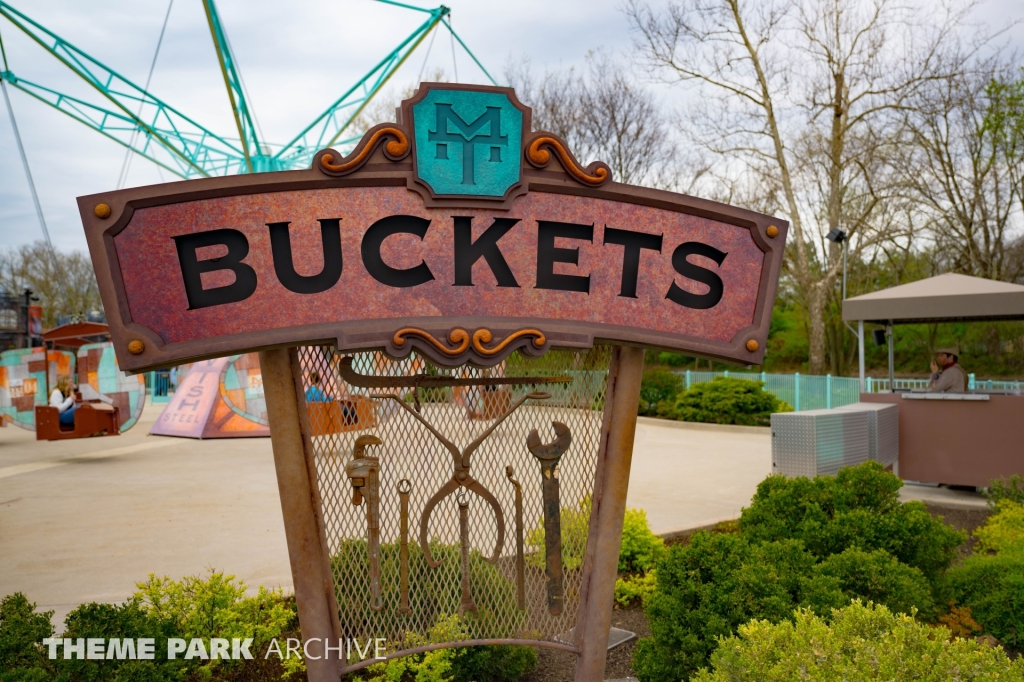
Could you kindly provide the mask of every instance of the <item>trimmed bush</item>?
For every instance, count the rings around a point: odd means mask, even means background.
[[[1020,475],[1013,475],[1007,478],[995,479],[991,481],[989,488],[985,491],[985,495],[992,507],[996,507],[1001,500],[1008,500],[1020,504],[1024,504],[1024,476]]]
[[[867,462],[858,466],[841,469],[835,477],[820,476],[813,479],[770,476],[760,483],[750,506],[743,510],[740,519],[741,532],[752,541],[769,541],[791,538],[801,540],[808,551],[820,559],[857,547],[866,551],[882,549],[903,563],[919,569],[935,588],[957,554],[957,547],[965,541],[966,535],[930,515],[922,502],[901,503],[897,494],[903,482],[876,462]]]
[[[972,640],[956,639],[950,641],[948,629],[924,626],[910,616],[894,614],[883,606],[855,602],[833,612],[830,622],[808,610],[797,610],[793,621],[785,620],[775,623],[757,619],[739,628],[739,634],[725,638],[711,658],[712,670],[701,670],[693,679],[697,682],[730,682],[747,679],[762,682],[790,682],[794,680],[841,680],[845,682],[870,682],[886,680],[913,680],[931,682],[998,680],[1024,681],[1024,660],[1011,661],[1000,647],[988,647]]]
[[[664,540],[651,531],[645,511],[641,509],[631,509],[626,509],[621,540],[618,571],[639,572],[645,572],[653,568],[664,550]]]
[[[636,601],[643,603],[654,591],[656,584],[656,570],[653,569],[643,574],[629,575],[616,579],[614,596],[615,602],[621,606],[625,607]]]
[[[0,680],[29,679],[49,679],[45,676],[14,678],[15,671],[35,669],[40,673],[45,673],[48,666],[45,652],[42,647],[42,639],[53,636],[53,628],[50,622],[53,611],[38,614],[34,612],[36,605],[19,592],[5,597],[0,602]]]
[[[654,368],[644,370],[641,383],[639,409],[638,414],[654,416],[658,414],[659,406],[666,405],[675,399],[683,388],[683,379],[675,373],[664,369]]]
[[[536,652],[532,647],[524,646],[498,645],[491,646],[441,649],[391,660],[373,665],[355,674],[352,679],[358,682],[413,682],[513,682],[532,671],[536,667],[537,659]],[[413,633],[406,633],[399,646],[401,650],[433,643],[440,643],[468,639],[471,635],[464,622],[456,615],[443,615],[430,630],[426,638]]]
[[[246,662],[241,660],[166,659],[168,637],[194,638],[254,638],[250,650],[264,674],[270,666],[274,673],[288,675],[304,670],[301,659],[265,663],[261,655],[273,638],[281,636],[298,626],[294,606],[279,593],[261,587],[256,596],[246,598],[244,582],[235,582],[234,576],[213,572],[207,577],[189,577],[177,582],[151,575],[134,596],[120,605],[85,603],[69,613],[65,621],[64,638],[154,638],[154,661],[106,659],[65,659],[59,649],[57,659],[50,660],[42,644],[43,638],[52,636],[51,613],[33,614],[35,606],[19,593],[9,596],[0,601],[0,682],[28,682],[57,680],[61,682],[178,682],[186,680],[230,680]]]
[[[762,382],[726,377],[717,377],[710,382],[697,384],[677,396],[673,402],[666,404],[658,411],[661,415],[684,421],[759,426],[769,426],[771,413],[792,411],[792,407],[764,390]]]
[[[979,552],[969,557],[959,566],[949,572],[949,581],[956,600],[970,609],[972,615],[987,633],[997,638],[1007,647],[1019,652],[1024,650],[1024,506],[1004,498],[997,502],[997,513],[988,519],[985,525],[975,531]]]
[[[638,642],[633,664],[642,682],[680,681],[707,664],[721,637],[733,636],[738,626],[752,619],[774,623],[791,618],[794,608],[806,608],[825,618],[854,599],[871,600],[895,610],[934,620],[938,615],[936,595],[945,587],[944,575],[965,535],[932,518],[920,503],[901,504],[896,494],[902,482],[875,462],[844,470],[836,477],[794,479],[772,476],[761,483],[750,507],[742,512],[738,533],[695,533],[688,546],[671,546],[657,566],[654,589],[643,601],[653,636]],[[631,599],[638,586],[621,584],[618,597]]]
[[[1005,499],[996,502],[996,514],[990,517],[985,524],[977,529],[974,533],[978,540],[976,552],[981,553],[1017,552],[1024,551],[1024,504]]]
[[[919,611],[928,618],[934,618],[936,609],[931,586],[920,570],[902,563],[882,549],[868,552],[855,548],[850,548],[839,554],[831,555],[815,567],[816,575],[834,578],[847,600],[857,598],[883,605],[895,613],[908,613]]]
[[[381,590],[384,607],[380,612],[371,608],[370,590],[367,583],[368,549],[367,540],[361,539],[344,539],[332,561],[332,566],[338,584],[367,584],[365,589],[338,594],[340,612],[344,615],[342,637],[351,637],[355,634],[344,632],[345,622],[358,624],[361,630],[376,633],[381,637],[401,637],[403,633],[387,631],[386,626],[400,603],[400,544],[396,542],[380,544]],[[499,568],[489,563],[478,549],[469,551],[470,577],[478,613],[459,625],[470,631],[472,637],[514,637],[525,622],[525,613],[517,608],[515,585],[502,574]],[[418,612],[429,622],[441,623],[446,616],[457,612],[460,604],[460,593],[450,588],[450,573],[440,568],[431,569],[418,542],[409,542],[409,593],[416,596]],[[430,547],[434,559],[453,569],[461,564],[460,546],[431,542]]]
[[[653,636],[639,641],[634,656],[634,669],[642,681],[680,681],[707,664],[719,637],[731,636],[738,626],[754,618],[766,618],[774,622],[789,617],[797,605],[803,604],[806,596],[819,608],[844,605],[845,601],[834,580],[827,584],[813,583],[814,556],[804,550],[800,542],[791,540],[751,545],[741,534],[718,534],[699,532],[693,535],[689,545],[671,545],[657,568],[655,589],[643,603]]]

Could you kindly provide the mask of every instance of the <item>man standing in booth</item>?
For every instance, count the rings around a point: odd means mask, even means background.
[[[931,373],[929,389],[934,392],[963,393],[967,391],[967,374],[958,363],[959,349],[954,347],[941,348],[936,351],[936,356],[931,365]]]

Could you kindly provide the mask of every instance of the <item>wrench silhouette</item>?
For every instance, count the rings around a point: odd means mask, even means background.
[[[548,609],[551,614],[557,616],[562,612],[564,599],[563,570],[561,554],[560,500],[558,473],[557,468],[561,458],[571,445],[572,439],[570,429],[562,422],[552,422],[557,438],[552,442],[546,444],[542,442],[536,429],[531,430],[527,438],[527,446],[532,455],[540,462],[542,478],[542,494],[544,514],[545,547]]]

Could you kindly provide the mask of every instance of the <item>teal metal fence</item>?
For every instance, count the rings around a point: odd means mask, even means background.
[[[781,374],[726,371],[722,372],[677,370],[677,374],[684,378],[687,389],[696,384],[710,382],[716,377],[731,377],[763,382],[766,390],[793,407],[795,411],[818,409],[829,409],[859,402],[860,387],[859,378],[799,374]],[[1024,381],[977,380],[974,374],[969,374],[969,389],[980,391],[1004,391],[1018,393],[1024,392]],[[928,379],[898,379],[894,381],[896,390],[924,390],[928,388]],[[868,376],[865,388],[868,393],[888,392],[889,388],[888,379],[874,379]]]
[[[766,390],[790,405],[797,411],[816,409],[828,409],[858,402],[860,393],[859,380],[855,378],[799,374],[783,374],[723,371],[719,372],[686,370],[677,372],[685,381],[686,389],[696,384],[710,382],[716,377],[731,377],[763,382]]]

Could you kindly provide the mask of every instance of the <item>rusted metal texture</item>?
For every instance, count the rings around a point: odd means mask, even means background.
[[[518,217],[522,222],[501,240],[502,253],[522,287],[496,287],[490,275],[482,271],[474,287],[453,286],[453,218],[466,210],[425,209],[419,197],[403,188],[352,187],[227,197],[137,209],[126,227],[112,239],[133,323],[149,329],[167,346],[209,339],[335,322],[341,332],[347,323],[385,318],[484,317],[572,320],[646,329],[726,344],[741,330],[752,324],[765,255],[746,229],[707,218],[621,202],[535,192],[517,199],[511,212],[476,209],[472,221],[483,230],[497,218]],[[241,302],[190,310],[183,286],[168,286],[164,279],[180,268],[173,238],[215,225],[231,225],[246,236],[250,249],[244,261],[254,269],[259,285],[251,296]],[[343,270],[339,284],[318,294],[297,294],[277,283],[267,222],[289,221],[292,258],[296,272],[317,273],[323,268],[320,218],[340,218]],[[593,240],[565,240],[565,246],[579,249],[579,266],[570,271],[590,277],[589,293],[536,288],[537,219],[595,226]],[[673,281],[684,282],[672,268],[671,251],[682,243],[695,241],[708,244],[729,255],[716,270],[724,283],[724,298],[712,309],[685,308],[665,298]],[[433,280],[411,288],[389,287],[375,280],[358,260],[364,231],[376,221],[394,215],[415,215],[431,221],[423,240],[400,234],[382,243],[382,258],[394,268],[411,268],[425,261]],[[604,225],[633,228],[664,237],[664,253],[646,256],[636,298],[620,297],[622,247],[604,244]],[[229,286],[235,279],[230,269],[205,273],[204,287]],[[692,281],[684,287],[703,294],[702,285]]]
[[[509,464],[506,468],[506,476],[515,489],[515,526],[516,548],[516,570],[517,604],[520,609],[526,609],[525,582],[525,566],[523,528],[523,502],[521,485],[519,481],[514,478],[514,468]]]
[[[381,353],[353,353],[351,367],[361,376],[396,378],[423,374],[452,379],[570,377],[570,382],[542,384],[551,395],[540,400],[531,384],[494,387],[438,386],[418,389],[422,413],[412,408],[413,389],[365,388],[346,383],[341,371],[342,356],[329,346],[307,346],[299,351],[305,391],[311,387],[310,375],[315,371],[326,399],[349,404],[365,400],[372,413],[362,414],[345,430],[321,423],[328,410],[310,410],[315,488],[321,501],[327,556],[341,638],[387,638],[389,653],[400,652],[408,634],[426,637],[441,617],[463,611],[464,636],[474,640],[536,642],[545,647],[576,624],[583,560],[603,414],[610,348],[602,346],[583,353],[551,350],[539,359],[516,352],[498,366],[445,369],[430,365],[417,353],[396,361]],[[563,524],[563,609],[557,616],[548,610],[542,485],[537,461],[526,446],[529,432],[550,433],[553,421],[565,424],[573,433],[572,451],[559,462],[559,480],[562,512],[575,519],[568,535]],[[374,611],[367,578],[369,555],[364,510],[351,504],[351,483],[345,471],[358,437],[372,434],[383,442],[372,449],[379,460],[381,609]],[[410,518],[420,518],[446,485],[452,490],[431,508],[425,551],[419,542],[408,542]],[[490,502],[465,483],[471,479],[490,494],[503,514],[500,526]],[[508,465],[516,472],[536,472],[519,478],[519,494],[506,475]],[[504,531],[504,519],[514,514],[516,534]],[[466,507],[459,507],[457,493],[461,490]],[[413,485],[397,487],[406,478]]]
[[[617,346],[612,351],[605,408],[588,536],[588,550],[585,558],[575,642],[581,651],[575,674],[575,682],[588,682],[603,680],[615,585],[636,424],[637,408],[643,371],[644,351],[640,348]]]
[[[367,529],[370,593],[370,607],[377,612],[384,606],[381,597],[380,570],[380,509],[379,476],[380,462],[378,457],[365,455],[365,448],[370,445],[380,445],[383,441],[372,435],[362,435],[356,441],[352,459],[346,464],[346,473],[353,486],[353,505],[361,506],[365,496],[365,510]]]
[[[552,615],[558,615],[562,612],[564,595],[563,585],[561,514],[560,496],[558,480],[559,472],[558,468],[561,458],[568,450],[572,441],[571,432],[565,424],[558,422],[553,422],[556,435],[555,441],[546,444],[542,442],[536,429],[532,430],[527,437],[528,448],[533,456],[540,462],[544,511],[545,547],[545,564],[546,568],[548,609]]]
[[[330,577],[326,574],[318,505],[313,489],[315,482],[310,480],[307,457],[312,458],[312,451],[307,451],[308,439],[304,437],[301,425],[302,389],[296,386],[295,350],[278,349],[260,353],[260,358],[274,457],[300,625],[304,638],[315,640],[307,664],[308,682],[337,682],[337,663],[325,658],[322,643],[337,638],[335,624],[337,616],[331,612],[335,602]],[[321,660],[313,660],[311,656],[319,656]]]
[[[398,610],[399,615],[408,616],[412,613],[409,600],[409,556],[408,543],[409,495],[412,489],[411,482],[407,479],[401,479],[396,487],[400,498],[400,547],[399,551],[400,593],[400,604]]]

